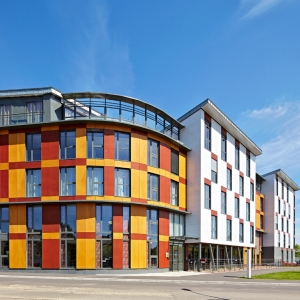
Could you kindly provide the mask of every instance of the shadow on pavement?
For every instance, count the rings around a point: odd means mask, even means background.
[[[181,290],[186,291],[196,294],[203,296],[211,297],[210,298],[206,300],[213,300],[217,299],[222,300],[231,300],[227,298],[221,298],[213,296],[200,293],[196,292],[193,291],[189,289],[184,288]]]

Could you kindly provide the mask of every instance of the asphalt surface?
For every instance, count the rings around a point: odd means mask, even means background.
[[[80,275],[76,274],[68,275],[64,274],[5,272],[0,273],[0,299],[57,299],[61,300],[70,299],[108,299],[112,300],[119,299],[177,299],[231,299],[270,299],[274,300],[295,299],[300,300],[300,281],[285,281],[265,280],[245,279],[239,277],[247,275],[245,271],[237,272],[217,273],[209,274],[193,272],[183,272],[158,274],[120,275]],[[253,271],[253,274],[260,274],[278,271],[293,270],[290,268],[283,268],[279,269],[270,269]]]

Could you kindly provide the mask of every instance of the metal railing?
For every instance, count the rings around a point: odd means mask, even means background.
[[[233,271],[246,270],[247,268],[246,260],[233,259],[231,260],[223,259],[215,260],[206,259],[199,262],[190,260],[189,263],[189,271],[212,272],[224,272]],[[282,260],[273,260],[265,259],[258,263],[252,263],[252,269],[264,269],[278,267],[282,267],[284,264]]]

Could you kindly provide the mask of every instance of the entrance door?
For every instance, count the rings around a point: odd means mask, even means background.
[[[199,249],[198,245],[189,245],[188,250],[188,256],[189,270],[192,271],[197,271],[198,269],[198,255]]]
[[[172,271],[179,271],[184,270],[184,250],[183,243],[173,243],[171,244],[170,245],[170,268],[168,268]]]
[[[0,254],[0,268],[8,268],[9,266],[9,242],[7,241],[0,240],[1,251]]]

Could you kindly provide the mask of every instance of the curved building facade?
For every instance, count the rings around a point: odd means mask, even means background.
[[[173,260],[177,269],[184,269],[184,243],[177,237],[184,236],[186,208],[186,160],[188,148],[179,141],[179,135],[182,125],[165,113],[150,105],[135,99],[113,95],[84,93],[72,94],[62,94],[51,88],[34,90],[4,91],[0,93],[1,124],[0,137],[0,229],[1,254],[0,267],[7,267],[11,269],[76,269],[80,270],[121,269],[173,268]]]

